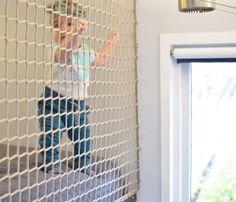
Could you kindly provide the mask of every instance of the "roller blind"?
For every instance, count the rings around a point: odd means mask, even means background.
[[[178,62],[176,63],[181,63],[200,62],[236,62],[236,47],[186,47],[182,48],[174,48],[171,53],[172,57]]]

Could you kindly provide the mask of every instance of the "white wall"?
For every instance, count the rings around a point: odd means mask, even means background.
[[[186,14],[178,12],[178,0],[137,0],[137,19],[138,23],[137,28],[138,56],[139,54],[138,65],[138,77],[139,81],[138,86],[139,116],[139,122],[140,126],[139,135],[139,143],[141,148],[140,157],[140,181],[140,190],[138,195],[138,199],[143,202],[159,202],[161,194],[160,191],[161,186],[160,155],[160,140],[161,136],[160,131],[160,78],[159,65],[160,61],[159,54],[159,33],[166,33],[191,32],[205,32],[228,31],[236,31],[236,15],[219,11],[215,11],[210,13],[200,14]],[[236,2],[232,1],[226,1],[218,0],[219,3],[236,6]],[[226,9],[223,7],[219,7],[219,9]]]

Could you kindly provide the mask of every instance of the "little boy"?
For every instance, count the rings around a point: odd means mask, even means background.
[[[69,138],[74,144],[74,157],[73,166],[75,169],[79,168],[83,169],[90,164],[90,138],[89,115],[89,107],[85,105],[85,100],[88,96],[87,91],[89,85],[90,73],[90,69],[92,65],[103,66],[107,61],[107,57],[111,52],[111,48],[116,42],[118,38],[117,32],[112,32],[101,50],[97,53],[82,42],[83,36],[87,29],[87,23],[85,19],[85,13],[80,5],[72,0],[62,0],[58,1],[54,1],[54,4],[48,6],[48,10],[52,15],[52,25],[53,29],[52,38],[55,49],[53,52],[53,67],[49,74],[49,78],[52,82],[47,82],[42,97],[38,102],[38,111],[40,128],[43,133],[39,138],[39,144],[41,149],[45,149],[41,153],[43,164],[47,164],[46,172],[53,169],[54,173],[61,173],[60,167],[59,150],[59,143],[62,137],[62,132],[67,132]]]

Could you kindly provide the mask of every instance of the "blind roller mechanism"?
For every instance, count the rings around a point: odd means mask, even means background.
[[[178,63],[200,62],[236,62],[236,47],[185,47],[183,48],[174,48],[171,53],[171,55],[177,62]]]

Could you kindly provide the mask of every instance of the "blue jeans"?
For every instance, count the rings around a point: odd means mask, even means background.
[[[45,149],[41,154],[42,160],[46,162],[46,164],[59,160],[59,142],[62,138],[63,132],[67,132],[69,139],[74,142],[74,162],[75,168],[86,166],[90,163],[90,127],[88,126],[89,120],[89,108],[85,105],[84,100],[79,101],[77,100],[68,99],[64,96],[60,95],[55,91],[53,91],[48,87],[46,85],[44,94],[41,97],[43,98],[38,101],[38,115],[44,115],[39,118],[39,122],[40,128],[43,133],[39,138],[39,143],[40,147]]]

